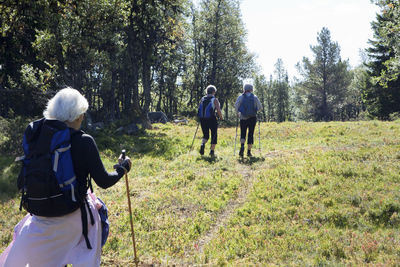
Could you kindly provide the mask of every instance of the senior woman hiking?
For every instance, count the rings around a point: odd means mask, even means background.
[[[18,179],[18,185],[22,192],[21,205],[30,213],[18,223],[14,230],[14,240],[0,257],[0,267],[57,267],[71,264],[75,267],[85,267],[100,266],[101,244],[106,241],[102,239],[102,227],[100,217],[98,212],[99,204],[88,190],[92,178],[100,188],[107,188],[112,186],[131,169],[131,163],[128,157],[124,159],[120,156],[114,172],[107,172],[102,162],[94,139],[80,130],[84,115],[88,108],[88,102],[77,90],[70,88],[61,89],[48,103],[47,107],[43,114],[45,118],[31,123],[25,132],[23,145],[25,154],[24,165]],[[66,140],[70,143],[70,153],[69,146],[63,146],[52,149],[53,144],[62,139],[67,136]],[[50,168],[55,172],[43,183],[43,176],[47,178],[47,165],[46,160],[51,163]],[[68,181],[60,182],[60,177],[69,175]],[[48,195],[44,197],[38,197],[46,191]],[[58,194],[52,192],[58,190]]]
[[[218,89],[213,85],[209,85],[206,89],[206,95],[201,99],[198,110],[198,116],[200,120],[201,127],[203,134],[203,136],[200,148],[200,154],[204,156],[205,145],[210,137],[210,131],[211,133],[211,137],[210,156],[213,157],[215,156],[215,149],[217,142],[217,135],[218,125],[217,116],[221,121],[223,118],[219,102],[215,95]]]
[[[251,149],[254,142],[254,132],[257,121],[257,112],[262,109],[261,103],[257,97],[253,93],[253,85],[249,84],[245,84],[243,88],[243,94],[238,97],[235,106],[236,111],[240,114],[240,121],[241,147],[239,152],[239,156],[243,158],[244,151],[244,147],[246,139],[246,133],[248,129],[247,145],[248,144],[247,156],[252,158]]]

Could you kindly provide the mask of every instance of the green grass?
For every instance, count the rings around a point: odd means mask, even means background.
[[[396,266],[400,260],[399,234],[400,218],[400,121],[390,122],[372,121],[368,122],[292,123],[261,123],[261,155],[258,149],[258,124],[256,130],[254,158],[242,160],[233,155],[235,135],[235,128],[220,128],[215,159],[205,156],[199,156],[198,151],[201,135],[198,131],[193,151],[188,153],[196,127],[195,121],[187,126],[157,124],[155,129],[136,136],[115,136],[110,130],[95,137],[107,168],[111,170],[121,149],[126,148],[134,166],[129,174],[130,191],[138,255],[142,263],[168,265],[209,265],[248,266],[257,264],[287,266],[342,266],[377,265]],[[107,191],[95,187],[95,192],[108,206],[111,226],[109,238],[103,250],[102,266],[125,266],[133,261],[133,256],[125,182],[121,181]],[[24,214],[18,211],[19,198],[14,187],[18,168],[10,157],[0,156],[0,252],[10,243],[13,226]]]

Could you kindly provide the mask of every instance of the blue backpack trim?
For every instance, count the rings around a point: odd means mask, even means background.
[[[204,96],[201,100],[198,111],[198,117],[201,118],[210,118],[215,117],[215,110],[213,107],[213,102],[215,98],[214,96],[208,97],[210,96]]]
[[[77,201],[75,197],[75,189],[77,182],[73,167],[72,161],[71,150],[71,137],[69,128],[55,132],[51,141],[50,151],[53,151],[51,155],[52,155],[53,170],[57,179],[59,186],[64,194],[70,194],[72,202],[76,202]]]
[[[252,117],[256,116],[258,110],[255,104],[255,99],[254,94],[250,94],[248,97],[246,94],[243,94],[243,96],[241,104],[238,110],[244,117]]]

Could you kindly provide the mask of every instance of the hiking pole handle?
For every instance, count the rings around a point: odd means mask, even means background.
[[[121,152],[122,156],[122,159],[125,159],[126,155],[126,151],[124,148]]]

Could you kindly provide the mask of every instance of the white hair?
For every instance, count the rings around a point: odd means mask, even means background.
[[[72,122],[78,118],[82,114],[86,112],[88,108],[88,103],[86,99],[80,92],[75,89],[67,87],[58,92],[55,96],[48,101],[46,109],[43,114],[46,119],[54,119],[59,120],[65,122],[67,121]]]
[[[217,90],[216,87],[213,85],[208,85],[205,91],[206,91],[206,94],[211,94],[215,92],[216,94]]]

